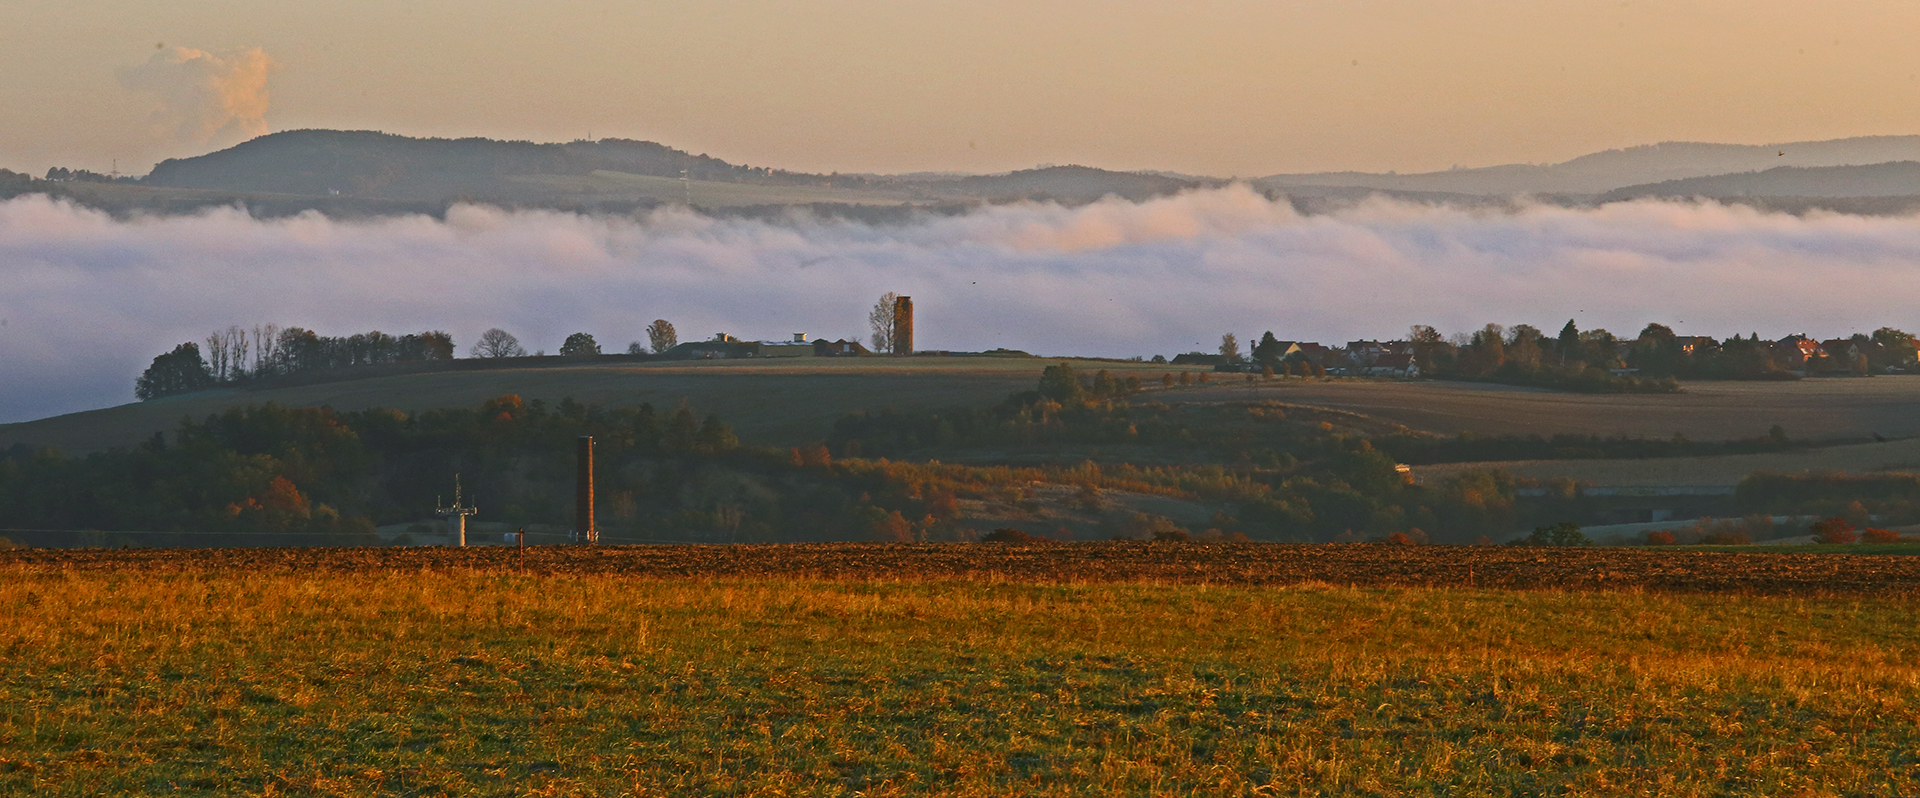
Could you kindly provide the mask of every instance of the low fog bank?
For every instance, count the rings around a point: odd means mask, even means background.
[[[317,214],[262,220],[228,208],[191,216],[124,219],[35,194],[0,205],[0,423],[129,402],[134,378],[157,353],[232,324],[278,323],[323,333],[450,331],[462,354],[480,332],[497,325],[518,335],[527,348],[554,351],[571,331],[591,332],[608,351],[621,351],[653,318],[668,318],[688,341],[724,332],[747,338],[784,338],[794,332],[865,339],[865,312],[883,291],[914,296],[921,348],[973,350],[1007,347],[1054,355],[1133,356],[1213,349],[1223,332],[1320,341],[1399,337],[1415,322],[1458,332],[1492,321],[1555,330],[1568,319],[1628,336],[1657,320],[1684,334],[1835,335],[1889,324],[1913,329],[1920,300],[1920,218],[1768,213],[1740,206],[1644,201],[1581,209],[1542,205],[1497,209],[1371,201],[1326,214],[1300,215],[1291,204],[1236,186],[1138,202],[1112,200],[1073,208],[1047,204],[1003,205],[892,226],[794,215],[783,219],[712,218],[670,209],[639,219],[457,205],[442,219],[418,216],[336,221]]]

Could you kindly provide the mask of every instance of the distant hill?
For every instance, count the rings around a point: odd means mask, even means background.
[[[1699,177],[1790,167],[1816,168],[1920,160],[1920,136],[1880,136],[1766,145],[1741,145],[1671,142],[1593,153],[1554,165],[1506,165],[1403,175],[1351,172],[1270,175],[1253,182],[1260,188],[1284,192],[1290,187],[1352,187],[1398,191],[1493,195],[1532,194],[1599,194],[1625,187]]]
[[[1649,197],[1703,197],[1720,198],[1767,197],[1847,198],[1920,196],[1920,161],[1905,161],[1855,166],[1803,167],[1779,167],[1762,171],[1682,179],[1620,188],[1602,195],[1604,201]]]
[[[149,186],[321,196],[335,195],[410,200],[435,200],[465,194],[491,195],[523,193],[507,178],[532,175],[586,176],[598,171],[677,178],[684,173],[693,180],[780,185],[816,185],[833,181],[829,177],[737,165],[705,155],[695,155],[652,142],[612,139],[553,144],[473,138],[423,139],[369,131],[299,130],[266,135],[208,155],[163,161],[144,180]]]
[[[298,130],[268,135],[207,155],[163,161],[141,182],[147,188],[389,201],[432,202],[466,199],[574,207],[580,204],[654,203],[684,201],[703,207],[810,204],[881,204],[1037,200],[1085,203],[1111,195],[1137,200],[1222,182],[1076,166],[1047,167],[996,175],[825,175],[740,165],[651,142],[615,139],[554,144],[474,138],[451,139],[415,138],[370,131]]]
[[[853,208],[863,214],[1027,200],[1082,204],[1110,196],[1137,200],[1225,184],[1224,180],[1154,171],[1120,172],[1084,166],[1050,166],[991,175],[918,174],[818,174],[736,164],[652,142],[616,139],[562,143],[409,137],[370,131],[300,130],[271,134],[207,155],[164,161],[135,186],[28,181],[24,187],[0,186],[0,196],[46,190],[116,212],[186,212],[210,205],[242,203],[255,213],[276,214],[312,209],[345,216],[438,211],[457,201],[624,213],[683,201],[707,210],[751,213],[805,204],[827,214]],[[1902,212],[1913,204],[1886,199],[1920,194],[1902,163],[1920,162],[1920,136],[1879,136],[1758,146],[1673,142],[1593,153],[1554,165],[1516,164],[1406,175],[1345,172],[1273,175],[1251,181],[1259,191],[1292,197],[1304,209],[1339,207],[1378,193],[1418,202],[1497,204],[1521,194],[1574,204],[1638,196],[1707,196],[1789,207],[1867,202],[1860,212]]]
[[[1117,172],[1082,166],[1069,165],[1044,167],[995,175],[982,175],[924,182],[924,189],[935,193],[952,194],[991,199],[1048,199],[1069,202],[1094,201],[1109,195],[1131,200],[1139,200],[1203,186],[1223,184],[1220,180],[1183,178],[1151,173]]]

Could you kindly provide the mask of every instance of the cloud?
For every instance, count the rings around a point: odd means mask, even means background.
[[[134,378],[157,353],[232,324],[275,322],[335,334],[448,330],[463,350],[486,328],[500,325],[530,348],[554,351],[568,333],[585,330],[616,351],[658,316],[672,320],[686,340],[724,333],[780,339],[795,331],[864,339],[866,310],[887,290],[915,297],[919,345],[960,351],[1005,347],[1058,355],[1130,356],[1212,349],[1224,332],[1323,341],[1399,337],[1415,322],[1461,332],[1491,321],[1557,330],[1567,319],[1629,335],[1655,320],[1686,334],[1836,335],[1907,323],[1920,300],[1920,218],[1769,214],[1741,207],[1644,201],[1581,210],[1540,205],[1500,211],[1376,201],[1331,214],[1306,216],[1239,186],[1141,202],[1109,201],[1072,209],[1048,204],[1008,205],[889,226],[795,216],[782,220],[713,219],[671,209],[638,219],[458,205],[443,220],[420,216],[338,221],[314,214],[262,221],[230,208],[197,215],[123,220],[35,195],[0,205],[0,422],[128,402]]]
[[[203,144],[256,137],[268,131],[265,117],[269,102],[267,82],[276,65],[260,47],[219,54],[179,47],[157,52],[144,64],[120,69],[118,79],[128,89],[157,96],[159,105],[150,120],[156,134],[180,143]]]

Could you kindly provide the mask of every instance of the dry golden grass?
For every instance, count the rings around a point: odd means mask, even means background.
[[[1048,795],[1900,795],[1920,791],[1920,644],[1907,601],[1451,590],[775,580],[676,580],[431,571],[383,574],[226,572],[137,575],[11,567],[1,574],[0,793],[47,795],[127,793],[364,795],[429,794]]]

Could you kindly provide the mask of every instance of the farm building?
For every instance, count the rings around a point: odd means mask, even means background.
[[[1183,354],[1176,355],[1171,362],[1174,365],[1191,365],[1216,367],[1230,363],[1231,359],[1223,355],[1191,352]]]
[[[813,341],[814,355],[821,357],[850,357],[870,354],[869,350],[858,341],[848,340],[829,341],[825,339],[821,339]]]
[[[1375,358],[1372,364],[1364,368],[1363,373],[1369,376],[1407,377],[1418,377],[1421,371],[1412,354],[1382,354]]]
[[[807,333],[794,333],[791,341],[762,341],[755,344],[757,349],[755,356],[772,358],[795,357],[812,357],[817,355],[815,344],[808,341]]]

